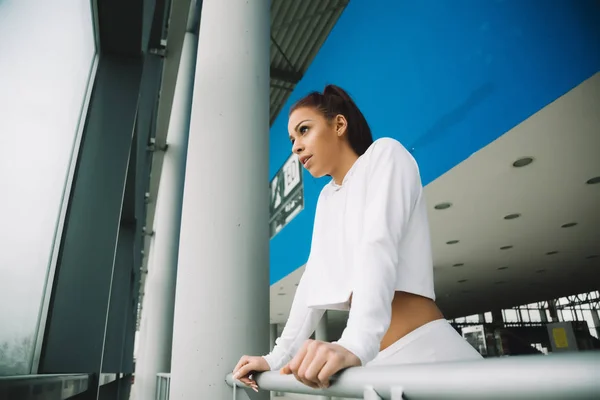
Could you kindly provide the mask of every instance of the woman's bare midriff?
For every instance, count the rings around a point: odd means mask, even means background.
[[[392,303],[392,313],[390,325],[380,344],[380,351],[381,351],[416,329],[430,322],[445,318],[434,301],[425,297],[405,292],[396,291]],[[350,296],[349,301],[351,305],[352,296]]]
[[[391,322],[389,327],[381,342],[380,351],[386,348],[411,332],[420,327],[430,322],[445,318],[434,301],[428,298],[413,294],[397,291],[394,296],[392,303],[392,313]]]

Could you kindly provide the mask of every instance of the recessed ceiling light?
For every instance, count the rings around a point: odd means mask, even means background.
[[[295,284],[296,288],[299,284],[297,283]]]
[[[546,269],[540,269],[535,271],[537,272],[535,273],[542,273],[546,272]]]
[[[547,252],[546,255],[554,255],[560,253],[557,251],[549,251],[551,252]]]
[[[594,177],[586,181],[587,184],[596,184],[600,183],[600,176],[596,176],[598,177]]]
[[[279,316],[283,316],[285,314],[281,313],[276,314]]]
[[[505,270],[509,268],[508,266],[503,266],[496,269],[500,270]]]
[[[500,250],[506,250],[511,249],[514,247],[511,245],[506,245],[508,246],[504,246],[500,247]]]
[[[468,281],[467,279],[462,279],[456,282],[460,283],[464,283]]]
[[[528,165],[532,163],[533,162],[533,158],[531,157],[524,157],[515,161],[512,165],[517,168],[523,167]]]
[[[459,240],[451,240],[446,242],[447,245],[451,245],[459,243]]]
[[[439,210],[444,210],[450,208],[452,205],[452,203],[446,202],[442,203],[440,203],[434,206],[434,209]]]
[[[284,296],[287,294],[283,293],[278,293],[279,296]]]
[[[457,263],[452,266],[454,267],[460,267],[464,266],[464,263]]]
[[[578,224],[575,222],[570,222],[572,223],[567,223],[562,225],[561,227],[564,228],[568,228],[576,226]]]
[[[505,216],[504,217],[505,220],[511,220],[519,218],[522,215],[518,213],[513,213],[515,214],[509,214]]]
[[[590,255],[585,258],[587,259],[595,259],[599,257],[599,255]]]

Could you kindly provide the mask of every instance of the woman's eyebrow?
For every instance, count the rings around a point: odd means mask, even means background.
[[[305,122],[311,121],[310,119],[306,119],[304,120],[299,122],[294,129],[296,131],[297,131],[300,125]]]

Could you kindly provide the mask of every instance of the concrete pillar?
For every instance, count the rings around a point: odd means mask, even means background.
[[[225,382],[226,374],[230,373],[242,354],[261,355],[269,352],[269,193],[268,189],[269,131],[269,47],[270,5],[268,0],[203,0],[202,7],[183,200],[175,306],[170,393],[170,399],[203,399],[220,400],[231,399],[232,389]],[[270,393],[262,391],[252,395],[252,400],[267,400]],[[238,392],[238,399],[247,398],[247,390]]]
[[[167,137],[168,148],[164,155],[159,188],[157,196],[152,241],[152,249],[148,263],[148,274],[146,279],[142,313],[143,347],[139,349],[137,365],[142,366],[141,373],[136,374],[136,399],[154,399],[156,394],[156,373],[171,372],[171,355],[173,332],[173,321],[179,240],[187,147],[190,125],[190,117],[197,48],[197,36],[191,32],[185,34]]]

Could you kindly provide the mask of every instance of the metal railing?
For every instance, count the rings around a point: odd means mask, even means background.
[[[42,374],[38,375],[6,376],[0,377],[0,399],[38,400],[36,399],[60,400],[67,399],[87,391],[90,384],[90,375],[86,374]]]
[[[157,373],[157,380],[156,395],[155,400],[168,400],[169,398],[170,385],[171,373]]]
[[[324,390],[313,389],[300,383],[292,376],[285,376],[275,372],[258,373],[256,380],[261,390],[373,400],[387,399],[398,400],[405,398],[413,400],[426,399],[455,400],[478,399],[571,399],[600,399],[600,351],[589,351],[584,353],[579,353],[507,357],[464,362],[401,365],[397,366],[364,367],[350,368],[333,377],[331,386]],[[231,373],[225,378],[228,385],[233,386],[234,382]],[[235,381],[237,387],[245,387],[241,382]]]

